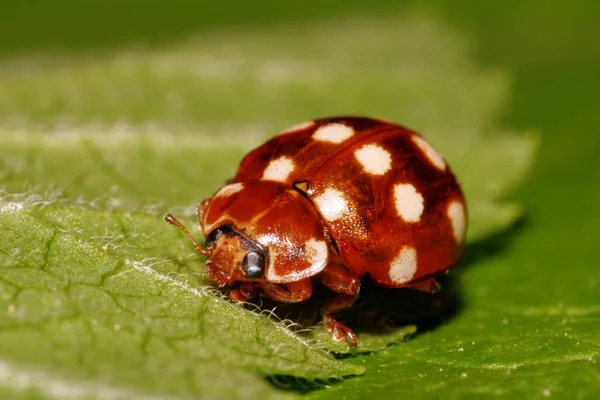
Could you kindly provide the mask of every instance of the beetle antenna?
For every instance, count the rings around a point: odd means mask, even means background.
[[[169,213],[164,216],[164,220],[172,225],[173,225],[183,231],[188,238],[193,244],[197,252],[203,255],[207,256],[211,253],[208,249],[203,247],[198,244],[189,232],[175,217]]]

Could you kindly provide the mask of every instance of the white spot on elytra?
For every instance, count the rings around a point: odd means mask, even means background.
[[[401,250],[396,258],[391,262],[390,266],[389,275],[392,281],[399,284],[405,283],[410,281],[414,275],[417,269],[417,250],[408,246],[404,246]]]
[[[271,161],[265,170],[262,179],[267,180],[281,181],[285,181],[294,169],[294,162],[288,157],[283,156],[279,158]]]
[[[321,141],[334,143],[338,144],[344,141],[354,135],[354,130],[350,127],[343,124],[337,123],[332,123],[322,126],[315,131],[312,137],[316,140]]]
[[[215,197],[226,197],[238,192],[242,190],[244,187],[243,183],[234,183],[222,187],[215,193]]]
[[[412,140],[424,153],[431,163],[437,168],[443,171],[446,169],[446,164],[443,158],[426,140],[421,137],[417,135],[413,135]]]
[[[285,134],[302,130],[309,128],[314,125],[314,121],[307,121],[295,125],[288,128],[281,132],[280,134]]]
[[[459,244],[463,242],[465,233],[466,222],[466,218],[464,206],[461,201],[452,201],[448,206],[447,213],[452,225],[454,237]]]
[[[413,185],[404,183],[405,184],[396,184],[394,187],[394,197],[396,209],[399,216],[406,222],[415,223],[419,221],[424,209],[424,200],[421,194],[417,191]]]
[[[385,149],[378,145],[372,144],[368,144],[355,151],[355,156],[366,172],[375,175],[382,175],[391,169],[391,165],[392,161],[391,156]]]
[[[314,200],[324,217],[328,221],[334,221],[340,218],[345,213],[348,211],[348,204],[342,192],[334,189],[328,188],[321,194],[315,197]]]

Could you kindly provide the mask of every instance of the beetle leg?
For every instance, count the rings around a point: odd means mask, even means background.
[[[229,293],[228,298],[235,301],[240,302],[244,302],[253,297],[257,292],[255,284],[251,282],[245,282],[239,287],[234,289]]]
[[[312,282],[310,278],[307,278],[299,281],[281,284],[265,281],[260,284],[263,294],[272,299],[284,303],[292,303],[305,301],[312,295]]]
[[[429,293],[435,293],[439,291],[441,287],[441,286],[435,279],[431,278],[426,280],[411,284],[407,287],[417,290]]]
[[[341,294],[333,298],[328,299],[324,304],[322,308],[322,316],[324,325],[327,331],[333,332],[333,339],[341,342],[345,337],[351,347],[356,347],[357,343],[357,340],[355,335],[351,329],[345,325],[337,321],[332,315],[332,314],[349,308],[355,301],[358,297],[358,292],[354,295]]]
[[[339,322],[333,318],[332,314],[341,311],[350,307],[358,297],[360,289],[360,281],[356,274],[337,263],[330,263],[319,277],[324,286],[333,291],[340,294],[333,298],[327,300],[322,307],[322,312],[323,322],[326,329],[333,332],[333,338],[338,341],[346,339],[351,347],[357,346],[357,340],[355,335],[350,328]]]
[[[330,263],[319,276],[320,279],[324,286],[337,293],[349,295],[356,295],[360,289],[360,280],[357,275],[340,264],[336,263]]]

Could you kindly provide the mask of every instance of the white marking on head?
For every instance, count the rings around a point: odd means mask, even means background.
[[[304,246],[304,250],[305,258],[311,265],[320,264],[327,259],[328,255],[328,249],[327,242],[314,239],[309,239]]]
[[[442,156],[424,139],[417,135],[413,135],[411,138],[414,143],[422,150],[425,155],[434,166],[440,170],[445,171],[446,167],[446,163]]]
[[[389,275],[392,281],[399,284],[406,283],[412,280],[413,277],[417,270],[417,252],[415,248],[408,246],[403,246],[397,257],[391,262],[390,266]]]
[[[350,127],[346,125],[339,123],[331,123],[322,126],[315,131],[312,137],[316,140],[321,141],[334,143],[338,144],[344,141],[354,135],[354,130]]]
[[[265,277],[268,281],[273,282],[282,282],[284,279],[284,277],[277,274],[275,270],[277,255],[278,257],[277,253],[274,249],[270,249],[269,254],[268,264],[265,273]]]
[[[279,158],[271,161],[265,170],[262,179],[264,180],[285,181],[294,169],[294,162],[288,157],[283,156]]]
[[[281,132],[280,135],[298,131],[306,129],[314,125],[314,121],[307,121],[295,125],[288,128]]]
[[[239,182],[237,183],[233,183],[222,187],[215,193],[214,197],[226,197],[231,195],[240,191],[244,188],[244,184]]]
[[[348,210],[349,206],[342,192],[328,187],[323,193],[313,198],[315,203],[316,203],[324,217],[328,221],[334,221],[342,217]]]
[[[464,206],[461,201],[453,201],[449,203],[447,210],[447,214],[451,222],[455,239],[460,245],[464,239],[466,223],[466,216]]]
[[[391,169],[392,160],[389,152],[380,146],[375,144],[368,144],[355,151],[355,156],[362,166],[365,171],[373,175],[382,175]]]
[[[266,279],[271,282],[280,283],[292,282],[311,277],[319,273],[327,266],[328,260],[328,248],[326,242],[313,239],[309,239],[304,245],[305,260],[311,265],[308,268],[296,270],[283,275],[277,274],[276,270],[277,260],[279,256],[277,250],[270,245],[269,250],[270,254],[269,261],[265,274]]]
[[[422,195],[417,191],[413,185],[405,183],[401,184],[396,184],[394,187],[394,197],[395,205],[398,215],[405,221],[411,223],[415,223],[419,221],[424,209],[424,200]]]

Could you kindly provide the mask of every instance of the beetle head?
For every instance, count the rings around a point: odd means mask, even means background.
[[[328,247],[319,217],[310,201],[296,190],[274,181],[259,181],[244,183],[234,183],[223,187],[212,197],[201,203],[198,210],[199,221],[206,238],[206,244],[209,255],[206,265],[207,278],[219,286],[226,286],[236,282],[255,281],[264,280],[277,283],[294,282],[317,274],[327,265],[329,254]]]
[[[223,287],[238,281],[257,281],[264,278],[266,254],[264,249],[254,241],[248,239],[241,233],[235,230],[230,225],[223,225],[211,231],[206,238],[206,247],[209,252],[209,257],[206,263],[206,275],[208,279],[219,287]]]

